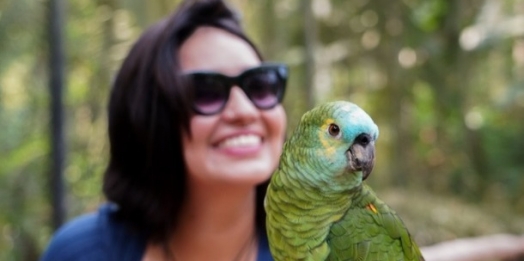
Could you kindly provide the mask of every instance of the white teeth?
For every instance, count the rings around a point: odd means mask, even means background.
[[[241,136],[236,136],[225,140],[219,144],[219,147],[245,147],[257,145],[261,142],[261,138],[259,136],[255,135],[239,135]]]

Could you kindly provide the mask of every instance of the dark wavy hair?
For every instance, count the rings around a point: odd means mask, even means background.
[[[118,205],[117,217],[150,240],[166,244],[172,232],[186,192],[186,171],[183,157],[182,134],[185,130],[189,134],[189,120],[193,113],[189,102],[190,96],[188,87],[184,85],[180,77],[179,48],[190,35],[200,26],[213,26],[227,31],[239,37],[248,43],[262,60],[259,50],[245,34],[236,13],[221,0],[209,0],[205,1],[184,1],[172,15],[148,28],[133,46],[117,74],[111,91],[108,109],[109,126],[110,158],[103,182],[103,191],[108,200]],[[259,230],[264,229],[265,215],[263,203],[267,182],[257,187],[257,206],[256,223]]]

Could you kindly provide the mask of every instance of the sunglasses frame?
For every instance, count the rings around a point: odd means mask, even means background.
[[[287,65],[282,63],[270,63],[266,62],[261,64],[258,66],[247,69],[236,76],[231,77],[214,71],[191,71],[183,74],[183,77],[188,78],[190,83],[194,77],[204,76],[205,77],[213,77],[220,79],[220,83],[225,85],[227,93],[223,102],[219,108],[212,112],[205,112],[198,108],[194,101],[192,107],[194,112],[200,115],[216,115],[223,111],[224,108],[227,104],[231,90],[235,85],[242,89],[255,107],[262,110],[268,110],[273,108],[282,102],[286,87],[289,73],[289,69]],[[262,106],[256,103],[252,98],[249,92],[249,88],[243,84],[246,79],[252,75],[263,71],[271,71],[276,72],[275,74],[279,79],[282,87],[278,89],[276,95],[277,101],[273,104],[269,106]]]

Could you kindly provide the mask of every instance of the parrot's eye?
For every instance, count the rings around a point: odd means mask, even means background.
[[[328,130],[329,134],[334,137],[338,137],[340,133],[340,129],[338,125],[334,124],[330,124]]]

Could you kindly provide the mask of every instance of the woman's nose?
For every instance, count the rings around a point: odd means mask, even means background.
[[[223,112],[223,118],[230,121],[241,122],[245,124],[250,122],[254,120],[257,116],[259,112],[257,107],[253,104],[244,91],[237,86],[234,86],[231,90],[229,99]]]

